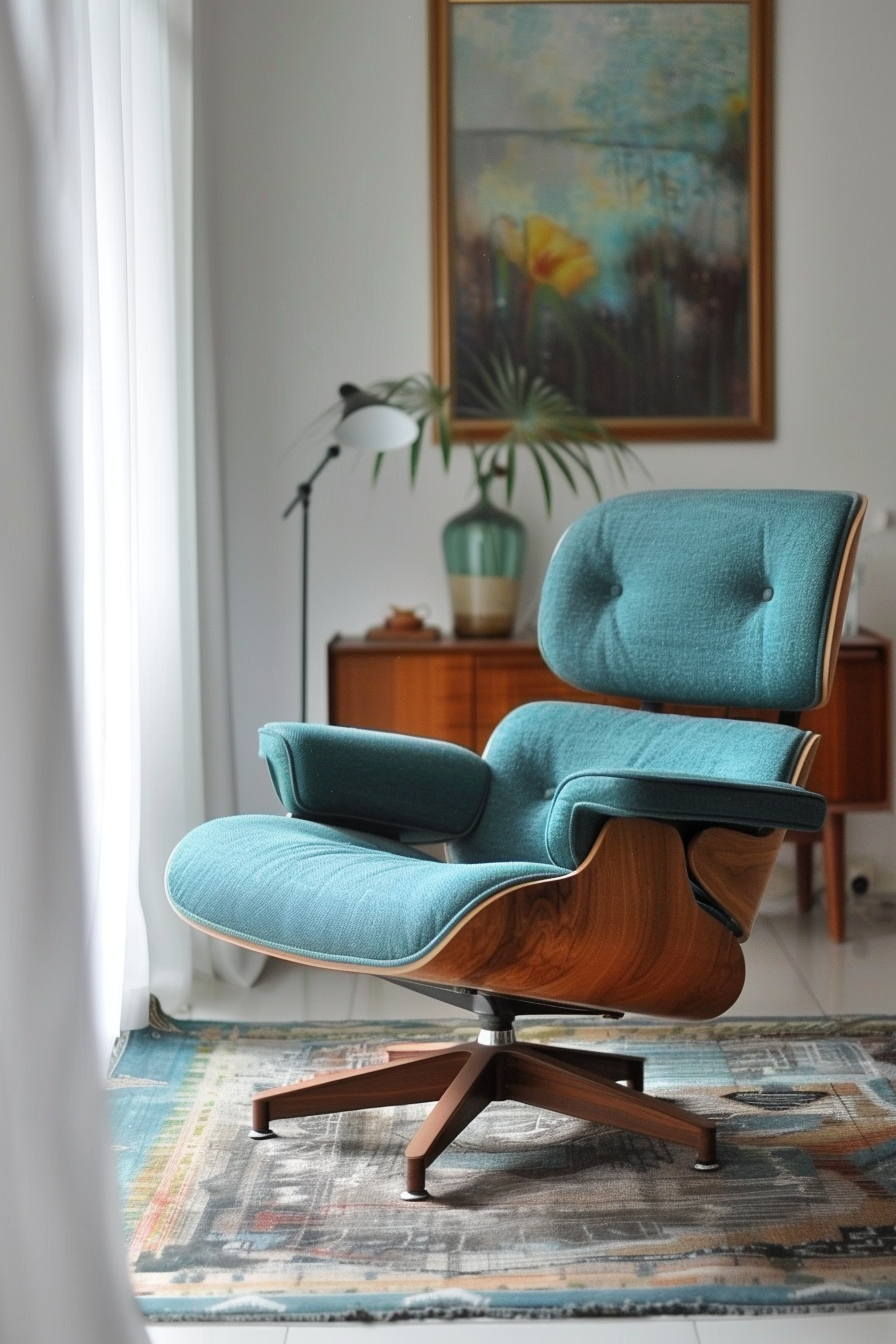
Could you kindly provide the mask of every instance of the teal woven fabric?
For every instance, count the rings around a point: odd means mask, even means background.
[[[237,937],[266,948],[340,964],[390,968],[409,963],[429,950],[465,913],[500,889],[532,878],[556,876],[563,872],[554,865],[510,862],[450,866],[393,841],[290,818],[252,815],[214,820],[194,830],[179,844],[169,862],[166,880],[170,901],[182,915],[211,931]]]
[[[302,819],[251,816],[212,821],[188,835],[171,858],[167,878],[170,898],[179,912],[205,928],[271,949],[340,964],[384,969],[403,966],[434,948],[457,921],[496,892],[520,882],[567,873],[582,860],[607,815],[655,816],[677,821],[815,829],[824,817],[823,799],[790,786],[808,734],[777,724],[630,711],[606,706],[549,702],[524,705],[498,725],[482,760],[458,747],[425,739],[312,725],[270,724],[261,731],[261,746],[281,801]],[[596,507],[570,528],[553,558],[544,586],[539,631],[543,654],[559,675],[576,686],[654,701],[795,709],[816,704],[821,694],[824,643],[846,539],[862,502],[856,495],[803,491],[694,491],[633,494]],[[448,837],[452,864],[436,863],[406,843]]]
[[[710,824],[817,831],[825,821],[826,803],[822,796],[788,784],[763,785],[695,778],[684,775],[665,775],[624,771],[616,773],[581,772],[563,781],[556,791],[546,825],[546,849],[553,862],[573,869],[586,858],[604,822],[609,816],[638,817]]]
[[[576,866],[614,805],[604,796],[599,817],[574,791],[582,786],[569,777],[592,771],[669,773],[686,758],[696,774],[724,784],[726,805],[742,824],[758,824],[752,792],[735,786],[788,782],[807,734],[779,725],[626,711],[610,707],[550,702],[523,706],[503,721],[486,748],[487,763],[465,752],[420,740],[389,736],[376,765],[377,734],[331,732],[280,725],[263,730],[284,802],[301,797],[306,804],[325,806],[331,798],[368,797],[370,810],[377,810],[377,778],[384,779],[379,824],[397,804],[388,782],[388,768],[396,770],[409,791],[415,762],[428,782],[421,798],[403,797],[412,817],[436,819],[439,795],[436,766],[444,748],[446,809],[457,825],[468,820],[488,789],[485,812],[473,833],[452,843],[452,856],[463,861],[444,865],[395,840],[302,819],[253,815],[212,821],[190,833],[173,854],[166,879],[174,908],[201,926],[263,947],[340,964],[385,968],[406,965],[433,947],[462,916],[502,888],[535,878],[558,875]],[[336,741],[329,786],[326,771],[301,773],[310,740],[324,752]],[[341,758],[360,737],[359,761]],[[302,750],[286,755],[286,741],[302,742]],[[643,796],[633,799],[635,815],[644,815]],[[616,796],[634,784],[619,777]],[[480,792],[463,793],[475,777]],[[467,776],[468,759],[479,768]],[[360,788],[366,776],[369,796]]]
[[[463,862],[483,862],[504,858],[540,862],[551,861],[546,838],[549,817],[558,787],[571,776],[583,772],[637,772],[657,776],[685,773],[694,778],[744,785],[790,784],[808,733],[781,725],[731,719],[649,713],[606,706],[539,701],[521,707],[501,721],[484,752],[493,776],[483,819],[472,834],[449,845],[452,857]],[[743,794],[740,824],[756,825]],[[568,866],[574,867],[577,860],[571,857]]]
[[[277,794],[287,810],[298,817],[382,832],[411,844],[438,841],[465,834],[475,826],[481,814],[489,788],[490,769],[480,756],[459,746],[435,740],[358,729],[303,723],[270,723],[259,731],[260,754],[266,759]]]
[[[849,531],[862,502],[856,494],[812,491],[709,491],[646,491],[601,503],[574,523],[559,544],[544,581],[538,636],[545,659],[558,675],[578,688],[661,702],[803,710],[821,701],[823,654],[834,589]]]

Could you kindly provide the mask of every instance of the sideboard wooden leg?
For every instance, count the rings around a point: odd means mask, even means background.
[[[823,841],[829,936],[832,942],[843,942],[845,938],[845,815],[841,813],[829,813],[823,831]]]
[[[796,881],[798,908],[801,913],[807,913],[811,910],[813,902],[813,866],[814,842],[810,839],[797,841],[796,848]]]

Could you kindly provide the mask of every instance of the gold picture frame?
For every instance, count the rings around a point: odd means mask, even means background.
[[[452,387],[452,433],[457,440],[487,441],[500,435],[503,423],[488,413],[488,361],[500,354],[542,376],[623,440],[744,440],[773,438],[773,333],[771,92],[772,0],[430,0],[434,369],[437,381]]]

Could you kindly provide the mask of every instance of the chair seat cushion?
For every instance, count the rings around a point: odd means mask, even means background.
[[[387,968],[409,964],[435,947],[451,927],[497,891],[527,880],[560,876],[567,870],[548,864],[525,862],[446,864],[398,842],[302,820],[262,814],[213,820],[191,832],[174,851],[165,874],[169,897],[176,910],[194,924],[264,949],[339,964]]]

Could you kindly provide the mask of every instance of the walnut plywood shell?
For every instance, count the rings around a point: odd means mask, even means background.
[[[783,830],[770,831],[766,836],[758,836],[720,827],[712,827],[703,831],[692,840],[688,849],[689,865],[695,879],[741,925],[743,941],[749,937],[762,897],[786,834]]]
[[[740,924],[742,942],[749,937],[764,892],[786,835],[785,830],[773,830],[762,836],[719,826],[705,828],[693,838],[688,847],[688,863],[693,878]],[[808,737],[796,763],[791,781],[796,786],[805,787],[819,746],[819,735],[813,734]]]
[[[698,907],[690,886],[683,843],[675,826],[651,820],[619,818],[608,821],[581,867],[566,877],[541,879],[505,889],[487,900],[447,933],[436,949],[412,964],[388,969],[389,978],[466,987],[497,994],[518,995],[552,1004],[657,1014],[689,1020],[704,1020],[725,1011],[740,995],[746,971],[739,943],[727,927]],[[386,974],[385,970],[276,951],[277,958],[334,970]],[[272,952],[265,945],[217,933],[217,937],[257,951]]]
[[[388,968],[389,978],[438,984],[585,1008],[657,1014],[698,1021],[716,1016],[734,1004],[744,985],[745,965],[738,941],[730,929],[699,906],[691,886],[691,875],[738,923],[746,939],[785,835],[781,829],[763,835],[722,827],[710,827],[692,838],[687,854],[679,830],[670,823],[638,818],[612,818],[605,824],[585,862],[573,873],[510,886],[485,900],[445,934],[436,947],[413,963]],[[384,968],[336,962],[278,950],[273,954],[285,960],[348,972],[386,973]],[[803,784],[810,770],[819,739],[810,735],[794,768],[793,783]],[[236,944],[267,952],[265,945],[217,934]]]
[[[400,977],[571,1004],[692,1019],[713,1017],[729,1008],[739,995],[745,975],[741,948],[727,928],[698,907],[689,883],[682,840],[674,826],[651,820],[624,818],[608,821],[584,864],[568,877],[528,883],[493,896],[450,933],[439,948],[422,961],[399,971]]]
[[[861,495],[859,508],[845,545],[831,606],[831,612],[825,640],[821,699],[816,704],[824,706],[831,694],[852,577],[857,556],[862,526],[867,510],[868,499]]]

